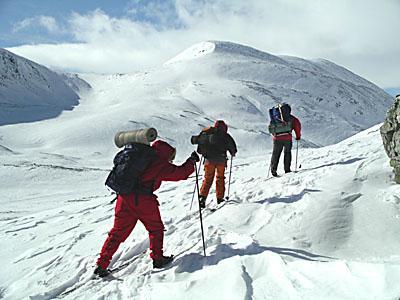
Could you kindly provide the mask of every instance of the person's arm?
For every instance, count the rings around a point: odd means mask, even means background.
[[[165,181],[178,181],[187,179],[194,171],[195,169],[195,164],[197,160],[198,162],[198,155],[196,158],[193,153],[192,154],[186,161],[186,162],[179,166],[176,165],[171,163],[166,164],[161,171],[158,176],[160,180]]]
[[[227,136],[227,141],[226,139],[227,145],[227,149],[233,157],[234,156],[235,156],[237,152],[237,147],[235,142],[233,138],[228,133]]]
[[[295,132],[296,138],[296,140],[300,140],[301,138],[301,124],[298,118],[297,118],[293,116],[292,115],[293,123],[293,128]]]

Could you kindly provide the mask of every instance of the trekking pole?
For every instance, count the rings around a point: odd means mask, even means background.
[[[197,178],[196,177],[196,181],[192,195],[191,205],[190,206],[190,210],[191,210],[193,202],[196,189],[197,182]],[[201,173],[200,172],[201,165],[203,160],[203,156],[201,156],[200,162],[198,167],[197,174]]]
[[[226,198],[227,202],[229,199],[230,192],[231,178],[232,170],[233,156],[231,155],[230,169],[229,174],[228,189],[228,196]]]
[[[203,221],[202,218],[202,211],[200,205],[200,196],[199,192],[198,177],[198,173],[197,168],[195,169],[196,173],[196,186],[198,199],[199,211],[201,227],[202,239],[203,245],[204,257],[206,257],[206,249],[204,237]]]
[[[297,167],[298,153],[298,147],[299,143],[298,140],[296,140],[297,144],[296,145],[296,153],[295,168],[295,172],[297,172]]]

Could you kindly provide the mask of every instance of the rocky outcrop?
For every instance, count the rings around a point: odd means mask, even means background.
[[[400,95],[397,95],[394,103],[387,113],[386,119],[383,125],[381,126],[380,131],[382,138],[385,150],[390,159],[390,165],[394,168],[395,178],[396,183],[400,184]]]

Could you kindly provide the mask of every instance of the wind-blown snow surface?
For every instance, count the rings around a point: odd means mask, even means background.
[[[76,91],[79,90],[77,85],[78,79],[64,75],[60,75],[38,64],[0,48],[0,125],[12,124],[24,122],[31,122],[56,117],[64,110],[71,110],[78,104],[79,97]]]
[[[176,255],[175,262],[164,270],[152,271],[146,232],[140,223],[116,254],[111,267],[125,266],[106,280],[90,280],[97,255],[113,220],[113,205],[108,202],[113,199],[102,185],[107,171],[80,160],[79,153],[73,157],[42,152],[34,158],[10,149],[1,152],[2,162],[0,173],[3,182],[1,204],[1,249],[0,295],[6,299],[135,299],[256,299],[397,299],[400,295],[400,224],[400,186],[393,184],[393,176],[381,143],[377,125],[338,144],[318,149],[299,149],[299,172],[285,175],[279,178],[267,178],[266,157],[239,157],[234,160],[229,202],[213,213],[207,208],[203,212],[207,257],[203,257],[199,219],[196,203],[190,211],[190,203],[194,185],[194,178],[178,183],[165,183],[158,193],[163,217],[166,226],[165,251]],[[214,191],[211,191],[209,208],[215,206]]]

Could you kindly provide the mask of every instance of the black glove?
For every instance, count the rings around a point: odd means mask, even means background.
[[[189,159],[193,160],[195,162],[199,162],[200,160],[200,159],[198,155],[195,151],[193,151],[190,156]]]
[[[296,140],[299,141],[300,139],[300,137],[296,137]]]

